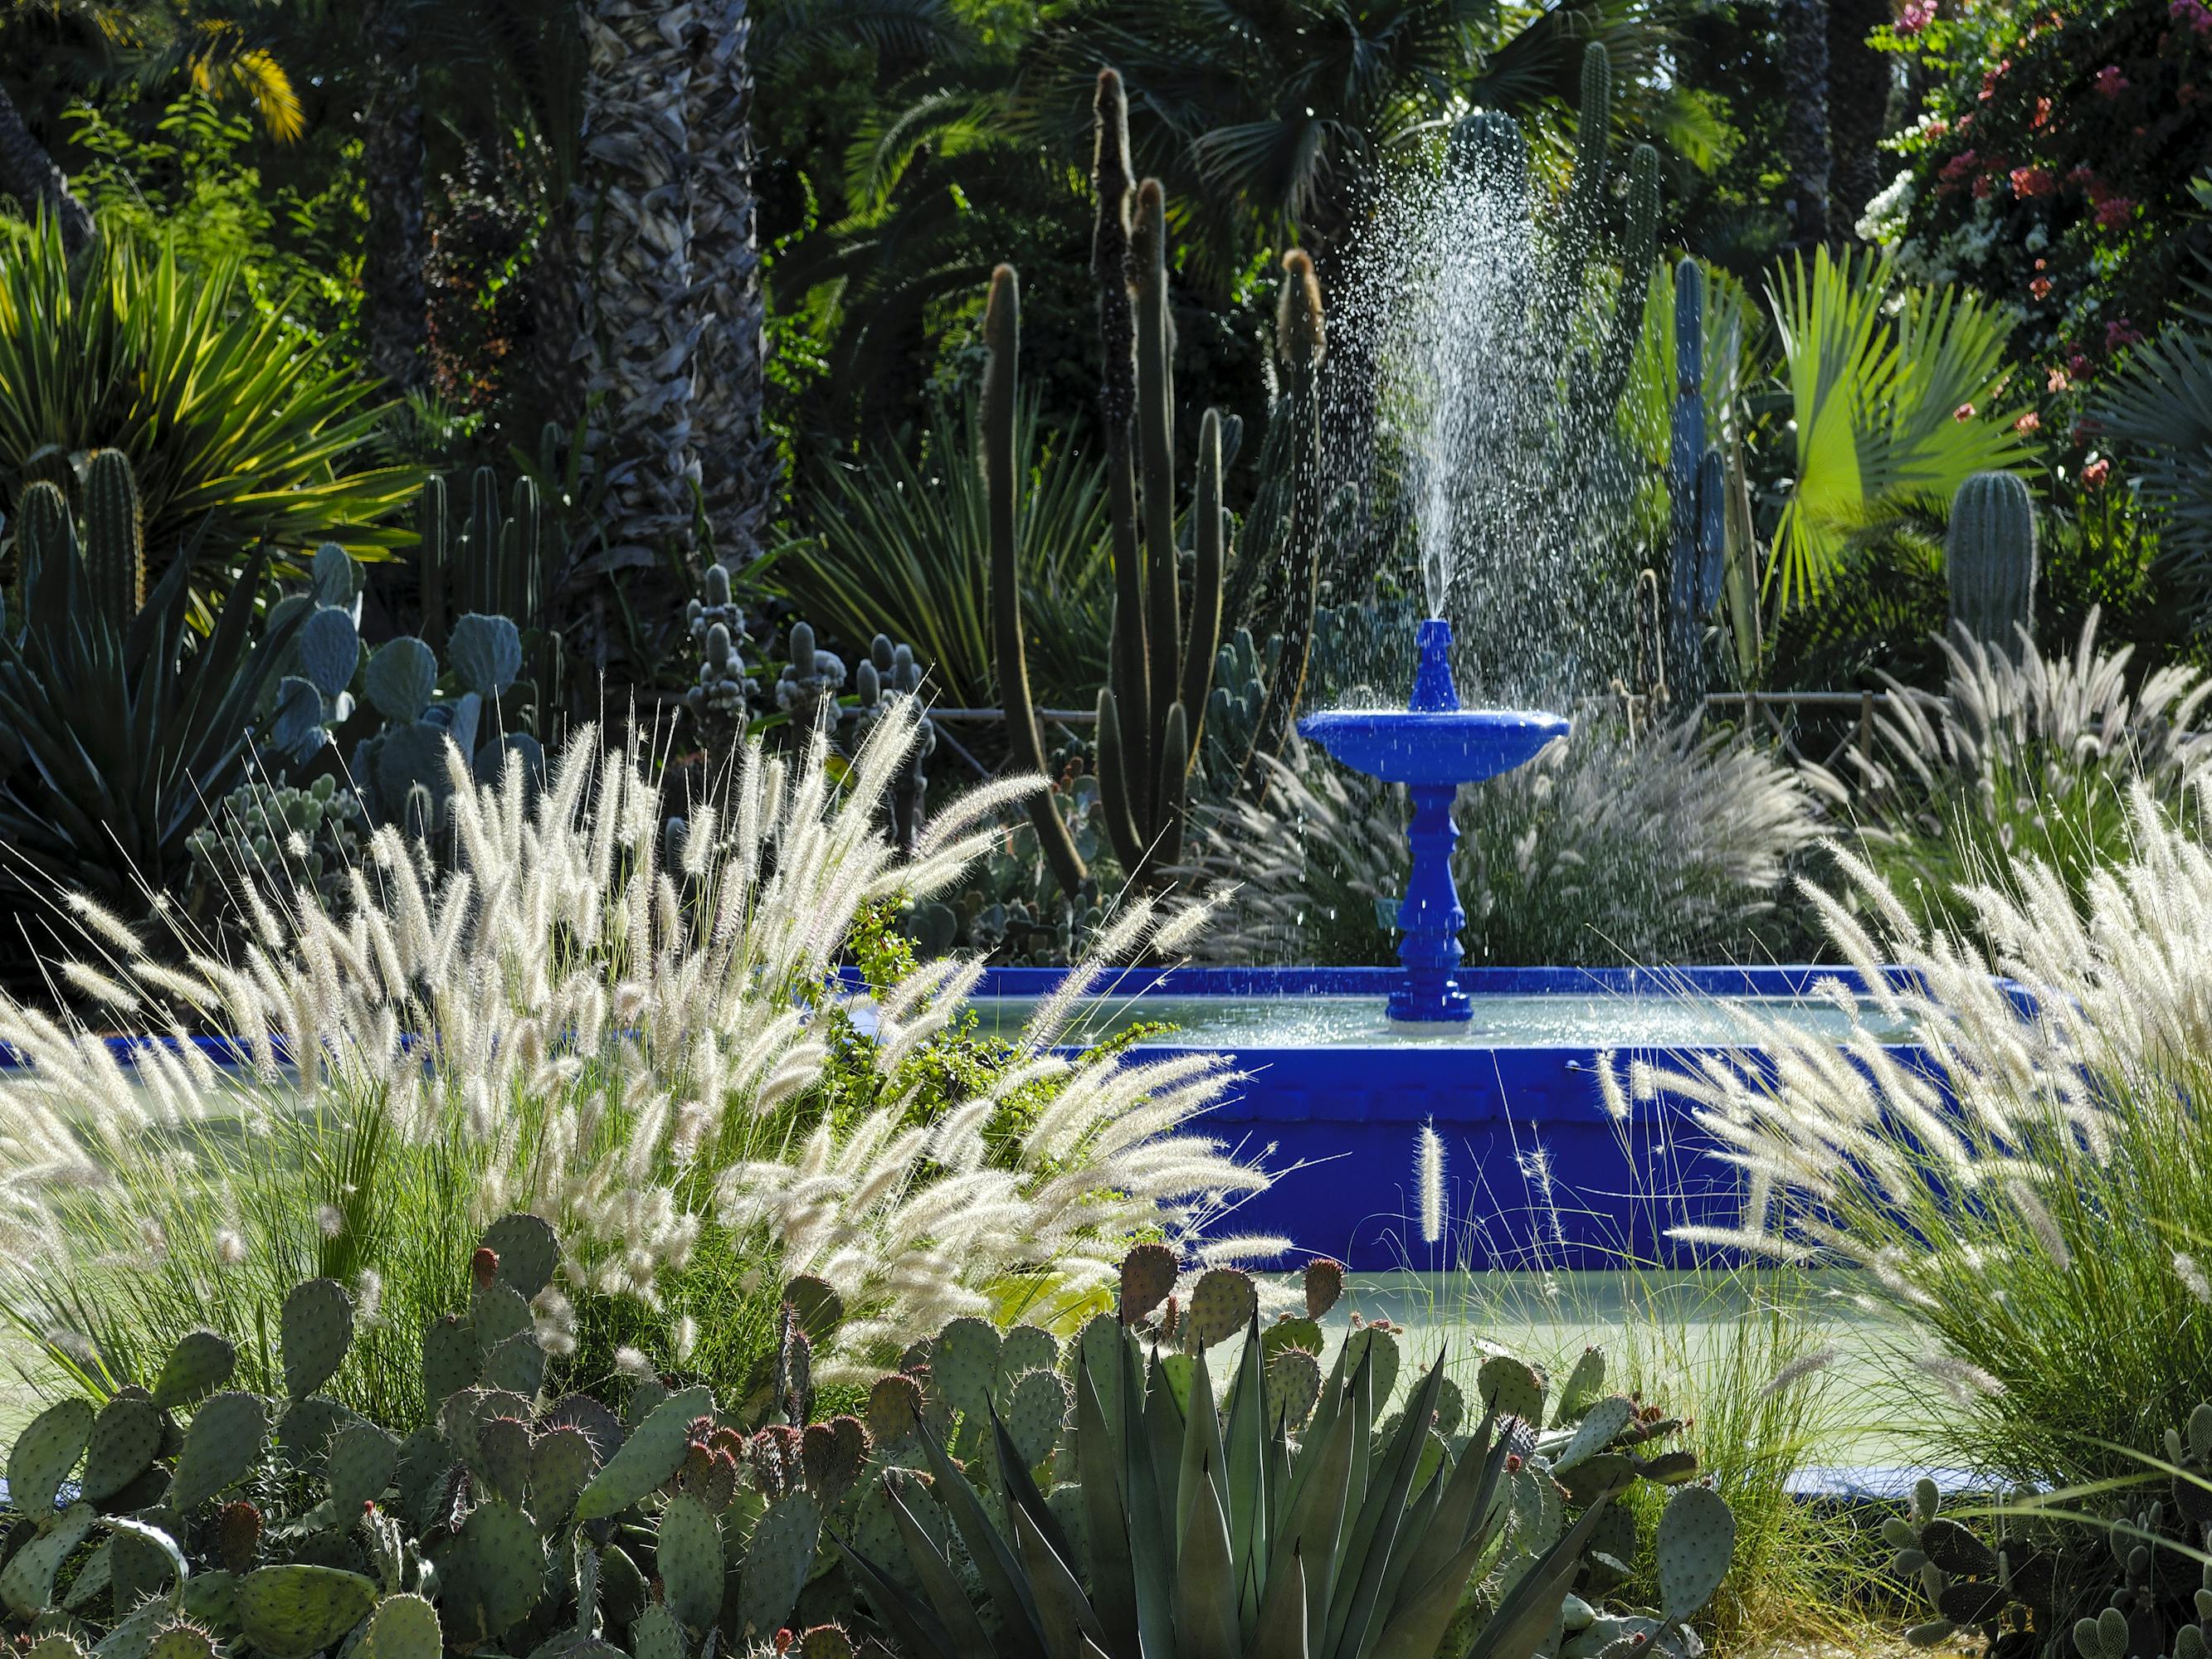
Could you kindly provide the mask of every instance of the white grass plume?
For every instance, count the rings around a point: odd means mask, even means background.
[[[109,1245],[99,1217],[148,1215],[147,1194],[167,1194],[169,1288],[186,1300],[218,1269],[287,1273],[296,1241],[262,1236],[279,1224],[245,1206],[209,1128],[234,1118],[249,1142],[283,1125],[373,1114],[399,1146],[450,1166],[471,1229],[514,1207],[541,1212],[562,1232],[571,1284],[655,1304],[669,1276],[687,1268],[711,1219],[788,1273],[819,1273],[844,1297],[843,1346],[817,1357],[824,1378],[869,1364],[954,1314],[999,1308],[1013,1294],[1046,1310],[1079,1307],[1137,1236],[1194,1237],[1229,1194],[1265,1183],[1215,1143],[1182,1132],[1227,1081],[1218,1064],[1048,1056],[1076,999],[1060,999],[1003,1084],[925,1127],[898,1061],[938,1033],[978,970],[966,962],[927,969],[888,1002],[878,1097],[856,1123],[805,1123],[793,1111],[828,1054],[815,1007],[860,906],[890,894],[940,889],[990,837],[948,813],[916,863],[897,864],[879,828],[882,798],[917,733],[915,711],[901,702],[833,785],[820,737],[789,764],[748,744],[731,769],[722,797],[665,848],[663,803],[638,754],[579,733],[533,793],[518,765],[483,785],[453,768],[449,869],[387,828],[373,836],[342,913],[306,890],[258,892],[261,934],[226,959],[199,950],[166,967],[147,961],[129,932],[88,919],[95,957],[72,977],[106,1002],[178,1007],[179,1027],[238,1032],[253,1052],[252,1076],[221,1079],[198,1054],[145,1053],[133,1078],[88,1025],[0,1002],[0,1035],[32,1067],[0,1094],[0,1278],[21,1285],[81,1280]],[[1140,951],[1181,929],[1141,900],[1109,932],[1111,944]],[[986,1139],[1019,1096],[1035,1119],[1012,1147]],[[302,1192],[297,1226],[313,1237],[317,1198]]]

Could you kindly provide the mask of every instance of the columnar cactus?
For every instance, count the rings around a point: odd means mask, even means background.
[[[2034,506],[2026,483],[2012,473],[1992,471],[1974,474],[1960,486],[1954,499],[1945,547],[1950,625],[2016,662],[2032,637],[2039,565]]]

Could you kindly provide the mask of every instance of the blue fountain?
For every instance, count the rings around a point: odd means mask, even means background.
[[[1413,866],[1395,921],[1402,935],[1398,952],[1402,971],[1386,1003],[1391,1022],[1413,1024],[1468,1020],[1474,1009],[1468,992],[1459,981],[1463,958],[1459,938],[1467,921],[1451,872],[1451,855],[1458,836],[1451,810],[1460,787],[1520,768],[1569,731],[1568,720],[1545,712],[1462,708],[1449,661],[1452,635],[1448,621],[1432,617],[1419,624],[1417,672],[1407,710],[1330,711],[1303,717],[1298,730],[1341,763],[1382,781],[1407,786],[1413,810],[1407,833]]]

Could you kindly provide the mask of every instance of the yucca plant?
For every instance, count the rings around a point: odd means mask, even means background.
[[[814,534],[780,547],[768,568],[769,581],[828,633],[861,641],[885,630],[913,643],[918,659],[931,665],[934,696],[957,707],[997,706],[988,604],[988,534],[978,410],[938,405],[917,457],[890,443],[872,449],[859,465],[823,468]],[[1111,572],[1105,550],[1106,511],[1103,469],[1064,440],[1044,445],[1035,398],[1024,398],[1017,417],[1014,453],[1026,481],[1016,534],[1024,611],[1033,624],[1030,660],[1031,677],[1048,702],[1085,703],[1104,678],[1112,610]]]
[[[43,223],[0,260],[0,504],[12,514],[33,482],[51,482],[77,499],[81,459],[97,449],[118,449],[130,460],[137,481],[148,544],[164,554],[200,531],[191,583],[199,596],[228,583],[245,545],[307,549],[330,539],[368,557],[409,538],[391,515],[411,500],[420,473],[403,465],[349,470],[386,411],[369,401],[374,382],[337,364],[326,343],[304,337],[273,315],[236,301],[234,270],[186,269],[170,251],[147,253],[122,240],[102,241],[81,270],[65,258],[58,228]],[[195,601],[195,625],[210,623],[204,597]]]
[[[1796,260],[1769,284],[1768,298],[1782,349],[1781,374],[1794,424],[1793,481],[1765,580],[1778,611],[1813,599],[1831,582],[1856,537],[1911,508],[1932,505],[1939,514],[1970,475],[2020,465],[2029,449],[2014,423],[2021,407],[2007,395],[2004,349],[2012,325],[2005,314],[1975,295],[1949,288],[1899,287],[1887,257],[1822,252]]]

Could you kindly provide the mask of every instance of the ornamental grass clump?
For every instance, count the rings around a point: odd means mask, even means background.
[[[563,1285],[533,1311],[555,1356],[585,1369],[743,1370],[771,1340],[780,1285],[804,1273],[831,1286],[848,1316],[817,1368],[825,1380],[867,1375],[908,1341],[961,1315],[1078,1317],[1133,1237],[1190,1236],[1228,1194],[1264,1180],[1183,1127],[1224,1084],[1218,1065],[1053,1053],[1062,1008],[964,1071],[913,1063],[933,1045],[963,1041],[955,1020],[979,968],[941,962],[882,990],[872,1040],[837,1042],[839,1065],[873,1068],[869,1089],[829,1088],[835,968],[867,907],[943,889],[997,833],[994,816],[1023,786],[980,790],[935,821],[911,861],[899,862],[880,831],[883,797],[916,738],[911,703],[888,711],[836,783],[821,734],[788,762],[749,744],[714,803],[675,822],[636,752],[575,738],[538,787],[514,758],[496,783],[474,781],[450,753],[452,794],[441,854],[382,827],[334,907],[311,889],[240,884],[253,937],[228,955],[183,928],[157,952],[94,908],[78,906],[89,950],[58,971],[103,1024],[151,1032],[125,1066],[88,1021],[0,1002],[0,1036],[32,1068],[0,1089],[0,1308],[70,1370],[128,1376],[204,1322],[246,1331],[301,1276],[349,1285],[367,1310],[349,1406],[398,1423],[420,1405],[410,1344],[460,1271],[484,1222],[509,1210],[541,1214],[563,1237]],[[1134,903],[1104,933],[1101,953],[1173,952],[1201,916]],[[222,1071],[190,1039],[208,1030],[238,1034],[248,1063]]]
[[[1960,889],[1967,927],[1932,929],[1870,869],[1837,848],[1870,927],[1840,898],[1810,890],[1840,954],[1872,988],[1866,1004],[1837,991],[1850,1029],[1840,1038],[1745,1012],[1744,1045],[1760,1058],[1712,1056],[1638,1081],[1686,1101],[1698,1124],[1744,1172],[1746,1202],[1735,1227],[1680,1229],[1675,1236],[1784,1261],[1854,1268],[1865,1297],[1895,1321],[1899,1382],[1940,1425],[1935,1454],[2008,1482],[2064,1485],[2140,1474],[2137,1459],[2212,1391],[2212,1120],[2200,1109],[2212,1082],[2212,860],[2202,800],[2177,813],[2138,784],[2129,795],[2125,855],[2073,872],[2038,856],[2015,859],[2003,878]],[[1910,1020],[1923,1060],[1884,1048],[1880,1030]],[[1917,983],[1885,981],[1883,963],[1899,963]]]
[[[1468,914],[1467,956],[1475,964],[1645,964],[1746,951],[1746,942],[1769,915],[1790,861],[1818,833],[1814,799],[1765,748],[1741,734],[1701,734],[1694,720],[1633,738],[1617,722],[1585,719],[1523,768],[1462,790],[1454,814],[1460,830],[1452,870]],[[1271,769],[1264,798],[1236,801],[1205,814],[1196,863],[1207,877],[1237,886],[1221,919],[1198,946],[1210,961],[1376,964],[1393,959],[1396,909],[1408,872],[1404,790],[1355,775],[1298,744]]]
[[[2033,856],[2058,872],[2078,896],[2089,873],[2130,852],[2130,787],[2141,785],[2166,804],[2177,805],[2212,762],[2212,731],[2206,724],[2212,684],[2187,665],[2166,665],[2129,682],[2133,647],[2099,650],[2097,611],[2091,611],[2073,653],[2045,656],[2022,640],[2018,663],[2001,647],[1958,630],[1939,641],[1948,668],[1942,695],[1908,687],[1886,676],[1890,697],[1875,720],[1875,752],[1855,759],[1850,785],[1816,766],[1806,769],[1808,782],[1856,821],[1865,859],[1915,907],[1929,909],[1950,927],[1972,924],[1970,884],[2000,876],[2009,860]]]

